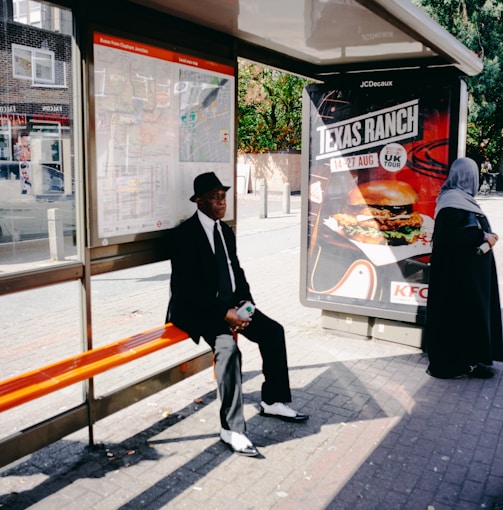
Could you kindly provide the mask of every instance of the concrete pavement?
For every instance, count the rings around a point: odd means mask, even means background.
[[[87,433],[85,429],[0,470],[0,508],[17,509],[203,509],[228,510],[305,509],[396,509],[427,510],[503,508],[503,364],[497,363],[498,374],[491,380],[437,380],[425,375],[426,357],[416,349],[402,345],[329,333],[320,328],[320,310],[302,307],[298,300],[300,247],[251,258],[239,253],[259,307],[286,327],[293,405],[312,416],[305,424],[290,424],[258,416],[261,383],[260,358],[255,346],[243,338],[239,344],[243,352],[243,372],[248,434],[262,452],[259,458],[244,458],[233,454],[218,439],[218,399],[210,369],[99,422],[95,429],[96,449],[86,448]],[[238,214],[238,241],[252,232],[296,227],[300,233],[300,205],[297,196],[288,215],[271,206],[269,218]],[[479,199],[496,231],[503,234],[503,198],[496,194]],[[503,245],[496,248],[500,279],[503,275]],[[252,209],[257,198],[249,196],[238,199]]]

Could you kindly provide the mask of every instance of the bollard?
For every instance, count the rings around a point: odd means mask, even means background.
[[[63,223],[61,210],[57,208],[48,209],[47,213],[48,219],[48,228],[49,238],[50,256],[51,260],[55,261],[64,260],[64,242]]]
[[[283,213],[288,214],[290,214],[290,203],[291,187],[289,183],[285,183],[283,191],[282,203],[283,207]]]
[[[260,184],[259,189],[259,218],[264,219],[262,218],[267,218],[267,183],[264,179]]]

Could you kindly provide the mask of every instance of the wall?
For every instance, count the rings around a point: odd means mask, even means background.
[[[250,177],[248,187],[248,192],[253,192],[258,191],[258,187],[262,179],[266,179],[268,191],[277,192],[282,192],[284,188],[284,184],[289,183],[291,188],[291,192],[300,192],[301,186],[301,151],[282,151],[280,152],[271,152],[259,154],[242,154],[238,155],[238,165],[250,165]]]

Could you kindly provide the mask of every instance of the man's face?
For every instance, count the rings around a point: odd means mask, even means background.
[[[208,192],[201,197],[196,198],[196,203],[199,210],[214,220],[220,220],[225,216],[226,210],[226,192],[220,189],[216,189]]]

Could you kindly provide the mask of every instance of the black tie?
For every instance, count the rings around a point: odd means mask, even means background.
[[[214,237],[215,255],[217,263],[218,277],[218,295],[221,300],[225,302],[230,302],[233,294],[227,259],[223,244],[222,239],[217,227],[217,222],[214,223]]]

